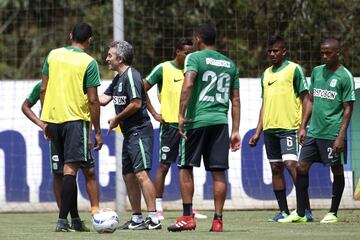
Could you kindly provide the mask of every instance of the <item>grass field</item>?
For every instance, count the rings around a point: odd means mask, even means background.
[[[266,239],[300,239],[333,240],[360,239],[360,210],[340,210],[339,214],[341,222],[334,224],[320,224],[319,221],[326,212],[324,211],[313,211],[315,222],[309,223],[288,224],[272,223],[267,223],[267,218],[273,216],[275,211],[228,211],[224,213],[224,233],[208,233],[211,223],[211,212],[203,212],[208,215],[208,219],[204,220],[197,220],[197,228],[195,231],[176,233],[171,233],[166,230],[167,226],[173,223],[181,212],[167,212],[166,218],[163,222],[163,229],[156,231],[117,231],[112,234],[99,234],[93,231],[89,233],[55,233],[54,231],[57,213],[0,213],[0,239],[25,239],[29,240],[50,239],[70,239],[74,240],[79,239],[133,239],[137,240],[177,239],[195,240],[206,239],[249,239],[253,240]],[[130,212],[120,214],[121,223],[130,218]],[[90,227],[90,217],[88,213],[81,213],[81,215],[87,222]]]

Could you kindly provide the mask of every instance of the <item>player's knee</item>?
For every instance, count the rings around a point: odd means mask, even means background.
[[[137,179],[137,180],[140,184],[148,180],[149,180],[148,172],[143,170],[144,171],[142,171],[135,173],[135,175]]]
[[[301,175],[305,175],[308,174],[308,168],[307,166],[302,164],[298,164],[296,167],[296,173]]]
[[[87,169],[83,169],[84,176],[88,179],[95,179],[96,177],[95,173],[95,169],[93,168],[85,168]]]
[[[165,174],[169,171],[170,165],[169,164],[165,164],[161,163],[159,166],[159,170],[163,173]]]
[[[334,175],[338,176],[339,175],[343,175],[344,173],[343,166],[341,165],[335,165],[331,167],[331,170],[333,174]]]
[[[284,169],[284,165],[281,163],[282,164],[278,163],[272,163],[271,166],[272,175],[275,176],[282,176],[283,174]]]

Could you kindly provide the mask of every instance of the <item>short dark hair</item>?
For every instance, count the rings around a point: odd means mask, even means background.
[[[328,37],[324,39],[323,40],[321,43],[321,45],[328,44],[334,44],[334,47],[338,49],[340,49],[340,42],[337,38],[333,37]]]
[[[179,39],[176,44],[175,49],[176,50],[182,50],[185,45],[188,45],[192,46],[193,44],[192,40],[189,38],[187,38],[183,37]]]
[[[208,24],[201,24],[194,30],[194,34],[202,39],[203,42],[207,45],[214,45],[215,43],[216,36],[216,32],[214,28]]]
[[[72,40],[79,43],[83,43],[89,39],[93,34],[92,29],[90,25],[84,22],[80,22],[73,27],[72,32]]]
[[[283,48],[286,48],[286,44],[284,39],[282,39],[284,38],[278,35],[273,35],[275,36],[270,37],[268,41],[268,46],[272,46],[276,43],[280,43]]]
[[[131,65],[133,60],[134,52],[133,46],[129,43],[125,41],[113,41],[109,46],[109,48],[115,48],[116,50],[116,56],[119,57],[123,58],[123,60],[125,64],[130,66]]]

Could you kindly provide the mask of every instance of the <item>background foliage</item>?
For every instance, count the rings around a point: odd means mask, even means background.
[[[192,28],[205,21],[212,24],[217,28],[219,50],[231,57],[237,64],[240,70],[241,77],[257,77],[268,64],[266,57],[266,41],[270,35],[279,34],[284,35],[288,45],[289,59],[300,63],[306,71],[306,75],[310,75],[312,68],[320,63],[319,46],[322,38],[329,36],[334,36],[340,39],[342,44],[343,62],[355,76],[360,76],[360,5],[358,0],[271,0],[191,0],[175,1],[167,0],[124,0],[125,16],[125,39],[135,46],[135,65],[145,77],[157,63],[173,58],[175,41],[182,36],[192,36]],[[112,74],[107,68],[105,60],[108,45],[113,39],[112,1],[102,0],[0,0],[0,79],[27,79],[40,78],[40,71],[44,58],[50,50],[68,44],[67,36],[73,25],[79,21],[89,22],[94,28],[94,42],[89,53],[96,58],[100,65],[102,78],[111,78]]]

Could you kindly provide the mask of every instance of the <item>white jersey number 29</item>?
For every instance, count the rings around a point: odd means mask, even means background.
[[[222,73],[217,76],[215,72],[211,71],[207,71],[203,74],[202,81],[203,81],[208,83],[204,89],[201,92],[199,96],[199,101],[205,101],[212,102],[216,101],[222,103],[227,103],[229,99],[229,91],[231,76],[227,73]],[[211,91],[216,85],[216,90],[215,95],[210,93]]]

